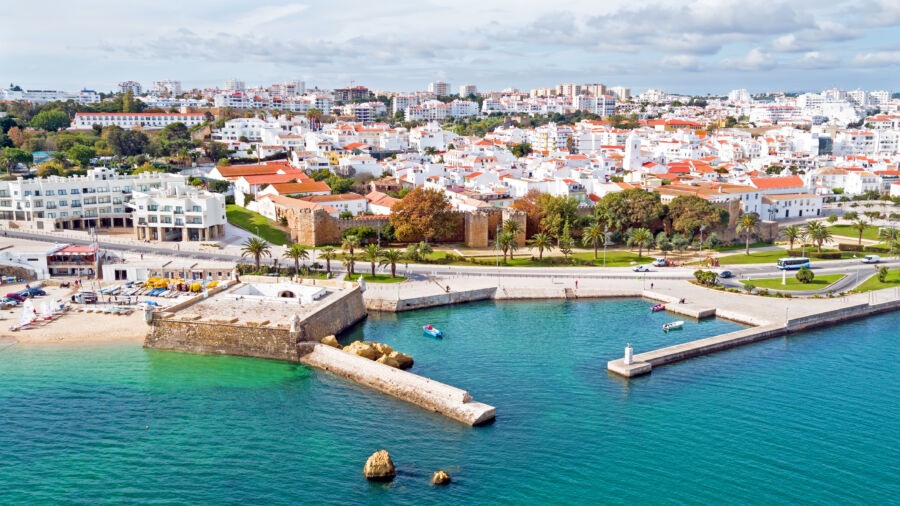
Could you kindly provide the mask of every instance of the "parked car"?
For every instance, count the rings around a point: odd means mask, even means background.
[[[27,288],[19,292],[28,297],[42,296],[47,295],[45,291],[39,288]]]
[[[861,260],[862,263],[872,264],[879,263],[880,261],[880,256],[878,255],[865,255]]]
[[[6,298],[15,300],[19,302],[23,302],[24,301],[26,297],[25,296],[22,292],[17,292],[15,293],[10,293],[6,294]]]
[[[4,298],[0,298],[0,305],[9,306],[17,306],[19,303],[19,301],[15,299],[11,298],[3,297]]]
[[[658,267],[665,267],[669,265],[669,261],[665,258],[660,257],[662,258],[656,258],[652,263],[653,266]]]
[[[719,277],[722,278],[729,278],[733,277],[733,273],[730,271],[726,270],[719,273]]]
[[[649,266],[645,265],[638,265],[633,268],[634,273],[635,272],[650,272],[650,270]]]

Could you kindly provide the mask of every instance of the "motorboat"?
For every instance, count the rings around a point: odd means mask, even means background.
[[[673,322],[667,323],[663,325],[662,329],[667,332],[671,330],[675,330],[680,329],[684,326],[684,321],[675,321]]]
[[[439,330],[435,328],[431,325],[427,325],[423,326],[423,329],[424,333],[430,336],[435,337],[442,337],[443,335],[442,331]]]
[[[653,311],[656,312],[665,310],[666,308],[664,304],[657,304],[651,307],[652,312]]]

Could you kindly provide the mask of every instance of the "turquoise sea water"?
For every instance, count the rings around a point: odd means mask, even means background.
[[[630,382],[607,374],[605,361],[621,356],[624,342],[632,342],[637,351],[738,329],[727,321],[687,322],[685,330],[664,334],[658,329],[673,316],[650,313],[644,300],[478,304],[392,315],[374,315],[341,340],[380,340],[415,357],[414,371],[471,391],[474,399],[497,406],[497,421],[490,426],[471,428],[324,373],[291,363],[143,350],[134,344],[58,347],[16,345],[0,352],[0,503],[162,503],[295,504],[299,503],[510,504],[551,503],[817,503],[889,504],[900,498],[900,350],[898,313],[762,343],[666,367]],[[368,484],[360,472],[367,456],[381,448],[390,450],[399,474],[392,484]],[[428,483],[432,471],[445,468],[455,480],[448,488],[433,488]],[[420,326],[430,322],[447,333],[443,341],[423,337]]]

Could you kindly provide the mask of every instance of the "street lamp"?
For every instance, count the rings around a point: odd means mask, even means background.
[[[604,225],[604,242],[603,263],[603,267],[605,267],[606,259],[606,253],[607,245],[609,241],[609,236],[608,225]]]

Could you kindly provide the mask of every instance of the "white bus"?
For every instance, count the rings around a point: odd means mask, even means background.
[[[810,267],[810,259],[805,257],[792,257],[788,258],[782,258],[777,261],[777,265],[779,269],[784,270],[797,270],[805,267],[808,268]]]

